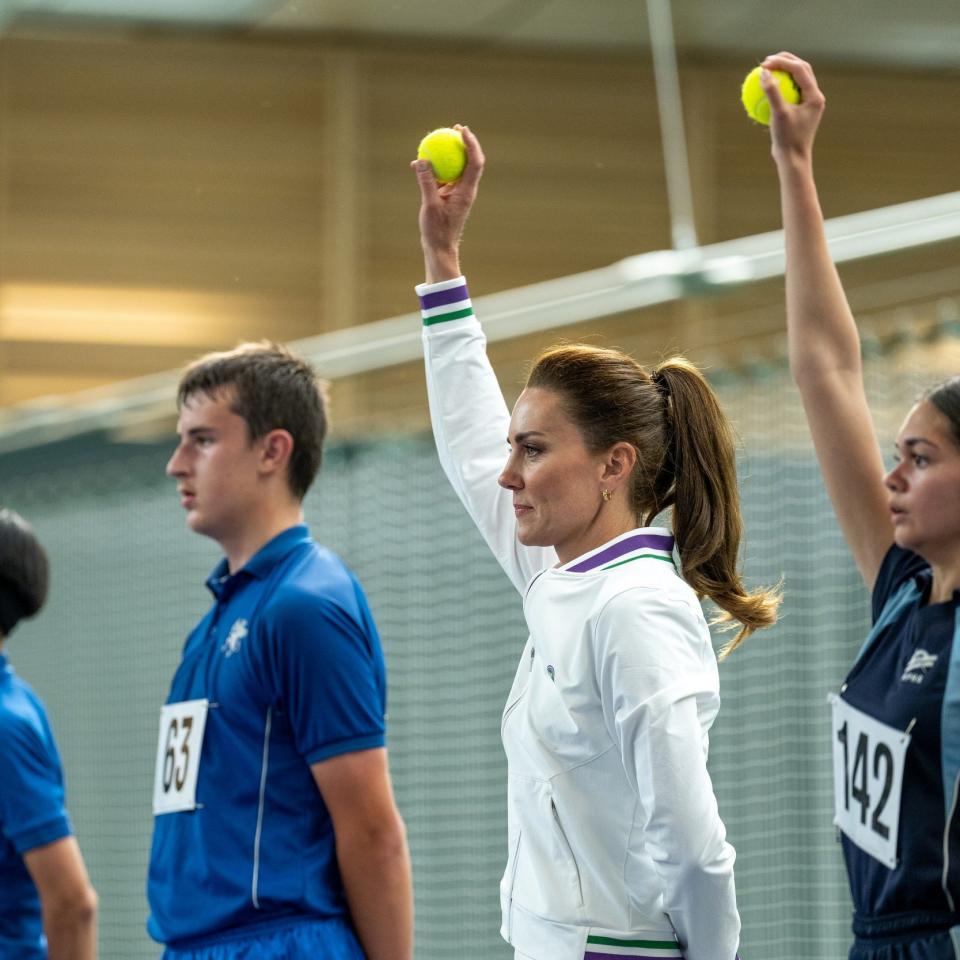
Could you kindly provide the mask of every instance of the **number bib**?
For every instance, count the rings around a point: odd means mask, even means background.
[[[168,704],[162,707],[161,713],[153,798],[153,814],[158,815],[196,809],[196,790],[202,745],[209,704],[207,698]]]
[[[897,864],[897,849],[902,783],[906,753],[911,739],[909,734],[891,727],[858,710],[838,696],[830,695],[832,718],[835,809],[834,822],[854,844],[892,870]]]

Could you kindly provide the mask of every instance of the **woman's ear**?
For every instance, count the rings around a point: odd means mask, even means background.
[[[633,445],[624,441],[614,444],[606,453],[603,466],[602,482],[611,490],[628,481],[637,463],[637,452]]]

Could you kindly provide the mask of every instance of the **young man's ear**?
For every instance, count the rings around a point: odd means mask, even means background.
[[[293,451],[294,443],[292,436],[287,430],[278,428],[270,431],[259,441],[260,449],[260,460],[261,468],[264,473],[272,473],[284,470],[289,463]]]

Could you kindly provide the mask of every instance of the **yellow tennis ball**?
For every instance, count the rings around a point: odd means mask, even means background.
[[[747,76],[743,82],[741,92],[741,100],[748,116],[762,125],[770,125],[771,108],[761,83],[761,67],[757,65]],[[770,72],[776,80],[783,98],[788,102],[794,104],[799,103],[801,98],[800,91],[792,77],[789,73],[779,70],[774,70]]]
[[[418,148],[418,159],[430,160],[437,181],[442,184],[451,183],[460,178],[466,165],[466,149],[460,131],[452,128],[439,128],[427,134],[421,141]]]

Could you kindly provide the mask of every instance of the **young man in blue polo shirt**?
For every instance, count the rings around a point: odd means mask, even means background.
[[[412,953],[412,893],[404,827],[393,799],[384,744],[385,673],[378,635],[360,584],[337,557],[313,541],[303,523],[301,502],[320,465],[326,422],[324,392],[311,367],[279,346],[249,343],[233,351],[201,358],[186,370],[178,390],[179,443],[168,464],[192,530],[215,539],[226,554],[207,581],[214,604],[188,637],[161,719],[154,788],[155,826],[148,882],[150,935],[167,945],[165,960],[222,960],[298,958],[410,960]]]
[[[44,604],[48,583],[48,564],[46,554],[29,525],[12,510],[0,509],[0,960],[95,960],[97,947],[97,897],[89,881],[64,803],[64,784],[60,759],[43,703],[29,685],[16,675],[3,649],[6,639],[20,620],[36,614]]]

